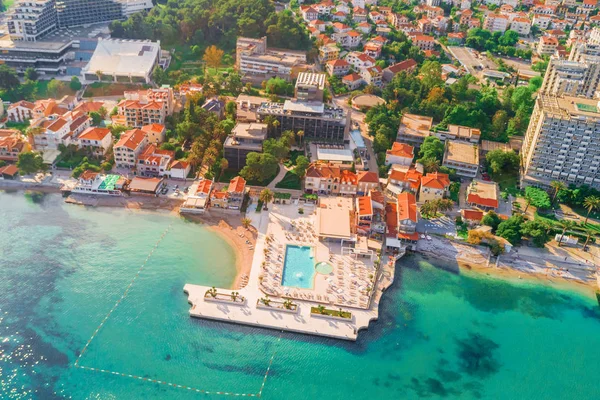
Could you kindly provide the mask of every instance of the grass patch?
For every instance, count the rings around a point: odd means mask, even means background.
[[[289,168],[296,165],[297,159],[299,156],[304,155],[304,152],[303,151],[295,150],[291,150],[290,153],[289,159],[284,162],[284,165]]]
[[[5,124],[6,128],[9,129],[16,129],[24,133],[26,132],[29,127],[30,126],[28,122],[21,123],[15,122],[8,122],[8,120]]]
[[[68,82],[63,82],[64,84],[57,94],[50,96],[48,93],[48,87],[50,80],[37,80],[36,83],[35,99],[45,99],[50,97],[54,97],[58,99],[66,95],[73,95],[76,93],[70,87]]]
[[[491,179],[499,184],[500,191],[505,192],[516,197],[519,193],[518,184],[519,180],[518,175],[512,174],[507,174],[500,173],[496,174],[490,174]]]
[[[103,82],[94,82],[87,87],[82,97],[90,97],[113,96],[122,96],[124,91],[138,90],[145,89],[149,88],[149,85],[143,84]]]
[[[327,309],[327,308],[320,309],[317,307],[311,307],[311,314],[326,315],[335,317],[339,317],[347,319],[351,319],[352,315],[350,312],[344,311]]]
[[[228,169],[223,171],[220,176],[218,181],[224,183],[229,183],[234,177],[239,175],[240,170],[232,169]],[[272,177],[268,178],[264,181],[260,181],[254,180],[247,181],[247,185],[254,186],[266,186],[276,177],[279,172],[279,166],[276,172]]]
[[[289,189],[297,190],[301,190],[301,178],[293,171],[288,171],[282,180],[275,185],[276,188]]]

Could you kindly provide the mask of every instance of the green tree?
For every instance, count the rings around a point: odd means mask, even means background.
[[[275,77],[269,79],[265,84],[265,89],[266,93],[270,94],[281,95],[293,95],[294,86],[290,83],[281,78]]]
[[[422,162],[422,160],[437,160],[441,162],[443,158],[444,150],[444,143],[438,138],[434,136],[430,136],[425,138],[423,143],[420,147],[419,154],[419,162]]]
[[[584,222],[584,226],[587,222],[589,218],[590,213],[594,210],[598,210],[600,207],[600,197],[596,196],[590,196],[585,198],[583,204],[587,211],[586,218]]]
[[[566,184],[561,181],[551,181],[550,185],[554,192],[553,193],[551,202],[554,203],[558,195],[561,190],[565,190],[567,188]]]
[[[518,173],[520,164],[520,160],[519,155],[512,150],[506,151],[499,149],[488,152],[486,156],[486,160],[489,166],[490,172],[494,174],[507,174],[514,175]]]
[[[156,66],[153,71],[152,76],[152,80],[158,85],[162,85],[168,82],[168,76],[166,72],[162,67],[158,66]]]
[[[263,182],[272,177],[277,173],[278,161],[274,156],[268,153],[260,153],[251,152],[247,156],[245,165],[240,172],[240,175],[245,179],[249,181],[256,181]]]
[[[551,207],[550,199],[547,192],[541,189],[529,186],[525,191],[525,197],[527,201],[527,206],[524,211],[526,212],[529,206],[532,205],[539,209],[547,209]]]
[[[36,81],[39,79],[39,75],[35,68],[31,67],[28,67],[25,71],[24,75],[27,80]]]
[[[11,68],[4,64],[0,65],[0,89],[8,91],[12,91],[20,86],[20,82],[16,73],[14,69]]]
[[[494,232],[495,232],[502,221],[498,214],[494,211],[490,211],[482,218],[481,222],[483,225],[490,226]]]
[[[54,79],[53,79],[48,83],[47,88],[47,92],[49,96],[50,97],[55,98],[59,97],[60,92],[65,89],[64,88],[65,86],[64,82]]]
[[[77,76],[73,76],[71,79],[70,83],[69,85],[71,90],[76,91],[80,90],[82,87],[82,85],[78,77]]]
[[[562,220],[558,222],[562,229],[561,235],[558,242],[558,246],[561,247],[564,236],[568,230],[572,230],[576,224],[575,223],[574,221],[570,220]]]
[[[521,231],[524,220],[523,216],[519,215],[515,215],[504,221],[500,223],[496,231],[496,235],[502,237],[507,240],[514,245],[520,243],[522,235],[522,231]]]
[[[25,175],[34,173],[39,171],[43,169],[43,158],[40,153],[32,152],[23,152],[18,155],[18,160],[16,165],[18,168],[21,174]]]
[[[268,210],[268,203],[272,201],[274,197],[273,193],[270,189],[266,188],[260,192],[259,196],[259,200],[263,202],[264,204],[264,210]]]
[[[289,157],[290,150],[290,146],[286,142],[286,140],[270,138],[263,142],[263,152],[270,154],[276,158],[280,162],[285,159]]]
[[[548,224],[543,222],[539,220],[526,221],[522,226],[522,233],[523,235],[531,238],[533,243],[537,247],[543,248],[546,243],[550,241],[549,230],[550,228]]]
[[[91,112],[89,115],[92,120],[92,125],[97,126],[99,126],[103,119],[100,113],[93,111],[95,112]]]
[[[310,164],[310,162],[308,158],[304,156],[298,156],[296,160],[296,163],[295,172],[298,177],[303,178]]]

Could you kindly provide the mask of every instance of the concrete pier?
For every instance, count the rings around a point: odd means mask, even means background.
[[[328,337],[345,340],[356,341],[360,329],[366,329],[370,322],[377,319],[379,305],[383,292],[393,283],[395,266],[394,261],[383,264],[381,273],[375,284],[373,298],[368,309],[349,307],[342,307],[344,311],[352,312],[352,318],[347,321],[319,316],[311,316],[311,307],[317,307],[320,303],[312,300],[292,299],[293,303],[298,305],[298,313],[290,313],[274,309],[270,310],[257,307],[257,301],[266,295],[259,288],[259,276],[261,272],[261,264],[264,258],[263,251],[266,245],[265,240],[271,211],[285,213],[293,206],[280,206],[272,205],[270,212],[254,213],[248,213],[248,217],[253,219],[252,225],[257,228],[258,234],[248,286],[236,291],[247,300],[244,304],[230,304],[226,302],[206,301],[205,294],[211,287],[189,284],[184,285],[184,291],[188,296],[188,301],[191,305],[190,314],[193,317],[222,321],[273,329]],[[231,289],[216,288],[218,292],[224,294],[232,293]],[[324,305],[329,309],[338,310],[339,306],[331,305]],[[277,297],[270,297],[273,299],[282,300]]]

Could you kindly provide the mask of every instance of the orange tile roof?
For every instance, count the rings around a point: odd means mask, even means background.
[[[377,190],[371,190],[369,193],[369,195],[374,202],[379,203],[383,205],[385,200],[384,194],[381,191]]]
[[[358,176],[358,182],[364,182],[379,183],[379,178],[377,173],[370,171],[362,171],[357,174]]]
[[[98,112],[101,107],[103,107],[103,103],[101,102],[97,102],[90,101],[86,102],[83,102],[77,105],[74,110],[77,111],[81,111],[87,113],[94,112]]]
[[[231,192],[239,193],[243,192],[245,187],[246,183],[245,179],[240,176],[236,176],[231,180],[228,188],[228,192],[233,193]]]
[[[148,132],[161,133],[164,129],[165,131],[165,127],[163,124],[153,123],[154,124],[145,125],[141,127],[141,130]]]
[[[358,214],[360,216],[371,215],[373,214],[373,210],[371,198],[368,196],[362,196],[357,198]]]
[[[80,179],[83,180],[94,180],[98,174],[99,173],[90,170],[86,170],[80,175]]]
[[[436,172],[434,173],[429,173],[421,179],[421,186],[428,187],[436,189],[446,189],[450,184],[450,180],[448,175],[446,174]]]
[[[106,128],[94,127],[90,127],[80,134],[79,139],[84,139],[91,140],[102,141],[106,136],[111,134],[110,129]]]
[[[397,204],[392,202],[390,203],[386,203],[385,207],[386,213],[386,223],[388,232],[392,233],[395,238],[397,231],[398,223]]]
[[[171,165],[170,168],[171,169],[187,169],[190,163],[186,161],[182,160],[174,160]]]
[[[50,124],[47,128],[47,130],[54,132],[56,132],[61,129],[61,128],[67,124],[67,122],[66,120],[62,118],[58,118],[58,119]]]
[[[416,198],[414,194],[408,192],[404,192],[399,194],[397,198],[398,210],[398,219],[399,221],[408,219],[416,223],[417,221],[417,213]]]
[[[417,232],[411,233],[401,233],[399,232],[397,236],[399,240],[400,239],[411,240],[416,241],[419,239],[419,235]]]
[[[213,184],[212,180],[206,179],[203,180],[203,181],[199,183],[198,188],[197,186],[196,194],[202,194],[209,195]]]
[[[411,160],[414,156],[414,147],[404,143],[394,142],[391,149],[385,152],[389,155],[400,157],[411,158]]]
[[[474,221],[481,221],[481,218],[482,220],[484,214],[483,211],[477,210],[468,209],[465,209],[461,210],[462,217],[467,220]]]
[[[469,193],[467,197],[467,201],[470,203],[479,205],[484,207],[488,207],[497,208],[499,204],[498,200],[497,199],[485,198],[481,197],[479,194],[475,193]]]
[[[10,176],[14,176],[18,173],[18,169],[15,165],[11,164],[10,164],[0,168],[0,174],[8,175]]]
[[[135,129],[124,132],[117,143],[115,144],[115,148],[121,147],[125,147],[134,150],[138,148],[143,141],[146,136],[146,132],[139,129]]]
[[[360,80],[362,80],[362,76],[356,73],[352,73],[348,75],[347,75],[342,78],[342,81],[346,81],[353,82]]]
[[[354,173],[348,170],[342,170],[341,173],[340,182],[343,183],[347,184],[356,185],[357,183],[357,175]]]

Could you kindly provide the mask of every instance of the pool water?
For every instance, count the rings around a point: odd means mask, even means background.
[[[330,263],[324,262],[320,262],[316,264],[315,268],[318,273],[325,275],[331,274],[333,271],[333,267]]]
[[[312,248],[307,246],[301,246],[287,245],[286,250],[282,281],[282,286],[301,288],[309,289],[313,288],[315,271],[314,262],[312,255]]]

